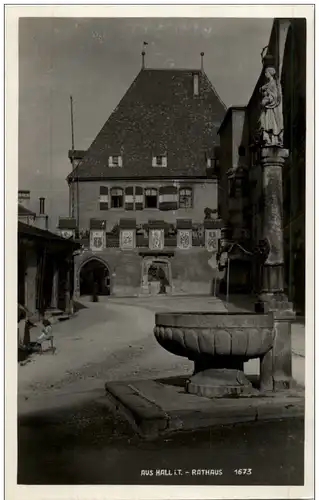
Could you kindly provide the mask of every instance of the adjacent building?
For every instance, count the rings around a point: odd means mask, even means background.
[[[260,111],[260,88],[263,83],[263,74],[261,74],[247,107],[230,107],[219,130],[220,142],[220,167],[219,186],[220,214],[226,226],[223,236],[223,246],[225,250],[232,248],[230,255],[230,292],[250,293],[259,291],[261,266],[255,250],[262,237],[263,196],[261,187],[262,173],[254,138]],[[306,109],[306,21],[302,19],[275,19],[268,46],[268,51],[273,57],[276,70],[282,89],[282,103],[284,122],[284,147],[289,150],[289,157],[283,169],[283,182],[284,240],[286,293],[298,312],[304,312],[305,294],[305,174],[306,170],[305,153]],[[225,279],[221,290],[227,288]]]
[[[70,218],[60,218],[59,229],[64,238],[79,238],[83,249],[76,258],[75,271],[75,294],[91,294],[94,287],[102,294],[128,295],[166,293],[210,293],[222,223],[218,217],[218,193],[217,182],[219,163],[219,138],[217,133],[225,114],[225,107],[203,69],[195,70],[169,69],[147,69],[143,67],[87,151],[69,151],[72,170],[67,179],[70,195]]]
[[[45,213],[44,198],[40,198],[40,209],[38,215],[29,208],[30,196],[30,191],[22,190],[18,194],[18,299],[19,304],[26,307],[31,314],[38,312],[42,314],[49,309],[59,309],[63,311],[68,311],[70,307],[70,300],[73,295],[73,271],[74,267],[73,254],[80,246],[78,242],[68,241],[64,238],[47,230],[48,217]]]
[[[40,196],[39,201],[39,209],[38,213],[34,212],[30,207],[31,197],[30,190],[18,190],[18,220],[25,224],[32,225],[41,229],[48,229],[49,222],[49,218],[45,211],[45,198]]]

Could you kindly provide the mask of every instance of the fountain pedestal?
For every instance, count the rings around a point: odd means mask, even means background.
[[[242,370],[228,369],[211,369],[196,373],[191,378],[186,385],[186,389],[188,393],[210,398],[224,397],[229,396],[251,395],[256,392],[251,383],[247,378]]]
[[[268,252],[263,266],[262,281],[262,287],[256,307],[256,311],[266,313],[272,312],[274,320],[274,344],[272,350],[261,359],[261,386],[263,390],[279,390],[290,388],[292,384],[291,333],[291,322],[296,317],[292,306],[284,292],[284,256],[283,233],[283,205],[282,182],[282,169],[288,154],[287,150],[279,146],[261,147],[260,154],[260,159],[263,175],[263,239],[267,242]]]
[[[283,205],[282,182],[282,170],[285,160],[288,156],[288,151],[278,146],[262,147],[260,153],[260,161],[262,169],[263,225],[263,239],[267,244],[268,248],[266,258],[263,265],[262,280],[262,288],[260,292],[258,304],[260,312],[267,312],[269,309],[268,304],[275,301],[286,302],[286,307],[291,308],[284,294],[284,257],[283,234]]]

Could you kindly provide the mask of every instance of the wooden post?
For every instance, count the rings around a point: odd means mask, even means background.
[[[67,259],[67,268],[66,277],[65,296],[65,312],[70,315],[73,313],[73,302],[71,296],[71,282],[70,261],[71,260]]]
[[[227,287],[226,300],[228,304],[229,301],[229,286],[230,270],[230,258],[228,255],[227,270]]]
[[[57,308],[58,306],[58,296],[59,276],[59,269],[57,263],[55,263],[54,266],[54,272],[53,277],[52,290],[51,307],[53,308]]]

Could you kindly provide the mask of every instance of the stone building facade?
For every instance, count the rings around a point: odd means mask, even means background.
[[[260,88],[264,82],[262,72],[247,107],[233,107],[229,109],[219,130],[220,140],[220,183],[219,187],[220,213],[227,228],[225,232],[225,248],[234,242],[239,243],[231,254],[230,291],[247,293],[260,291],[260,273],[261,267],[256,249],[262,237],[264,199],[262,188],[262,170],[261,163],[255,143],[255,135],[260,114]],[[306,82],[306,21],[302,19],[278,19],[274,21],[267,50],[272,56],[282,90],[282,105],[284,124],[283,147],[289,151],[289,156],[285,161],[282,172],[283,194],[283,218],[285,277],[285,291],[299,313],[304,311],[305,291],[305,180]]]
[[[68,178],[71,218],[60,218],[59,229],[66,237],[80,237],[82,250],[76,258],[75,271],[75,294],[89,294],[95,286],[99,294],[129,295],[167,293],[210,293],[216,266],[216,255],[220,236],[221,222],[218,218],[217,200],[218,196],[217,182],[219,146],[218,130],[225,114],[225,107],[203,70],[160,70],[142,69],[87,151],[70,151],[69,155],[73,168]]]

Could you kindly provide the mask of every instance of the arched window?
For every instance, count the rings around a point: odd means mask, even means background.
[[[179,192],[179,207],[182,208],[192,208],[193,204],[193,197],[192,188],[181,188]]]
[[[121,188],[112,188],[111,191],[111,208],[123,208],[123,189]]]
[[[158,204],[158,194],[157,189],[153,188],[149,188],[145,189],[145,208],[157,208]]]

